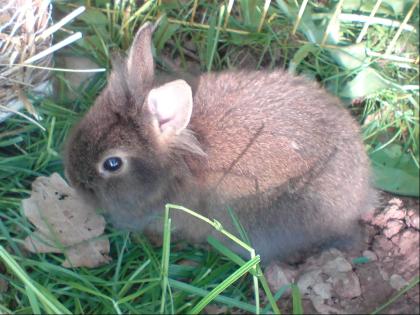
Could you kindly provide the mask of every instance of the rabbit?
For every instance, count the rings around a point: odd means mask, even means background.
[[[221,223],[224,228],[234,234],[238,234],[227,210],[228,206],[235,212],[256,251],[265,262],[275,259],[282,259],[315,248],[356,239],[360,234],[359,217],[375,205],[376,193],[370,183],[370,165],[361,139],[359,126],[337,98],[307,79],[289,74],[281,70],[263,71],[239,71],[229,70],[216,73],[206,73],[188,81],[180,78],[162,82],[156,77],[152,51],[153,24],[147,22],[138,30],[126,58],[116,58],[107,85],[88,112],[73,129],[67,141],[64,156],[65,172],[70,184],[89,201],[104,209],[108,220],[117,228],[157,235],[163,232],[162,220],[165,204],[172,203],[184,206]],[[222,239],[219,232],[197,219],[179,211],[172,211],[173,238],[201,243],[210,235]],[[240,249],[223,239],[232,249],[244,254]]]

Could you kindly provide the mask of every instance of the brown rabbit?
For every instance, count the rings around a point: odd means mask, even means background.
[[[152,25],[147,23],[138,31],[126,60],[116,61],[107,86],[97,99],[95,104],[72,132],[66,147],[65,164],[67,176],[73,186],[104,209],[115,226],[132,230],[159,234],[162,230],[161,219],[166,202],[180,204],[221,222],[230,232],[235,232],[226,208],[232,207],[248,234],[255,249],[265,261],[274,257],[285,258],[294,253],[337,240],[347,240],[357,235],[358,217],[375,202],[375,193],[369,183],[369,167],[357,124],[337,99],[307,80],[279,71],[232,71],[204,74],[192,82],[177,80],[162,84],[156,81],[151,47]],[[209,234],[220,235],[189,215],[174,212],[173,221],[174,233],[178,238],[202,242]]]

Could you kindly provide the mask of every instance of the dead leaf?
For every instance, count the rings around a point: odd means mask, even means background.
[[[89,205],[77,195],[76,191],[70,187],[56,172],[49,177],[39,177],[33,182],[31,198],[21,201],[25,215],[37,229],[24,240],[25,249],[35,253],[62,253],[67,257],[62,266],[67,267],[95,267],[109,262],[111,259],[108,255],[110,248],[108,239],[103,236],[99,238],[103,233],[105,228],[105,221],[103,217],[95,212],[95,208]]]

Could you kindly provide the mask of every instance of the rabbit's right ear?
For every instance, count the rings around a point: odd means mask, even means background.
[[[131,91],[135,97],[142,96],[144,90],[151,87],[154,79],[154,64],[152,52],[152,41],[153,25],[149,22],[147,22],[139,29],[134,39],[128,55],[127,64],[127,70],[128,84]]]
[[[182,131],[186,129],[190,121],[193,105],[192,90],[185,80],[177,80],[165,84],[159,87],[152,89],[147,96],[146,105],[144,109],[152,119],[152,123],[155,134],[159,141],[160,142],[171,141],[175,137],[179,135]]]

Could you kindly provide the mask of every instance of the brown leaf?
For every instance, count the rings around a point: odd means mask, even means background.
[[[109,253],[110,247],[108,239],[97,239],[84,242],[69,248],[67,252],[67,259],[63,263],[63,267],[68,267],[83,266],[92,268],[109,262],[111,259],[107,254]]]
[[[38,231],[36,231],[31,233],[31,235],[26,238],[24,242],[24,245],[26,249],[32,252],[43,253],[50,253],[48,252],[57,253],[61,253],[62,251],[60,248],[56,247],[58,244],[52,240]]]
[[[51,252],[65,254],[66,259],[63,263],[63,267],[95,267],[110,261],[109,252],[109,241],[106,237],[97,238],[103,234],[105,227],[105,220],[101,215],[97,214],[94,208],[86,203],[77,194],[58,174],[54,173],[49,177],[39,177],[33,182],[31,197],[22,201],[24,213],[32,224],[36,227],[36,231],[27,237],[24,242],[25,248],[32,252],[43,253]]]

